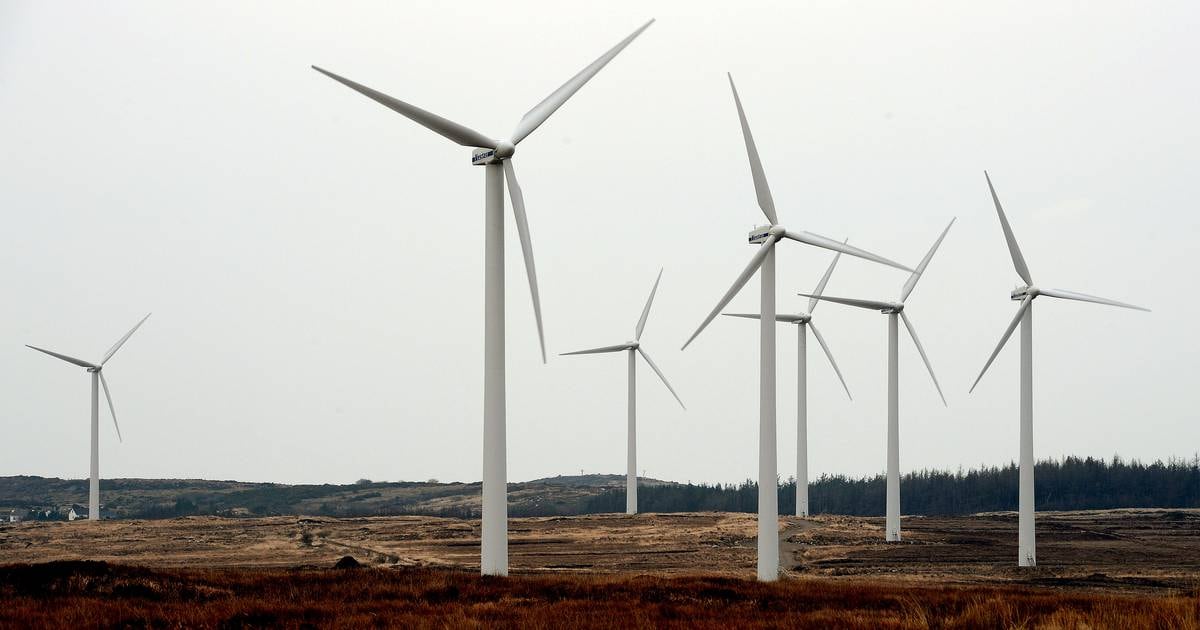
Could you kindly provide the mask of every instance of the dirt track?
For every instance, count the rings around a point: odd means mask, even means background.
[[[1161,592],[1200,587],[1200,510],[1122,510],[1038,514],[1039,567],[1035,570],[1017,570],[1015,514],[904,518],[904,543],[884,544],[881,519],[826,516],[780,519],[784,576],[852,576],[948,583],[1007,583],[1140,592]],[[194,517],[170,520],[0,524],[0,564],[40,562],[65,559],[92,559],[159,567],[254,567],[329,566],[346,554],[372,565],[478,568],[479,522],[425,517],[231,519]],[[754,575],[755,517],[746,513],[617,515],[510,519],[510,561],[514,572],[567,572]]]

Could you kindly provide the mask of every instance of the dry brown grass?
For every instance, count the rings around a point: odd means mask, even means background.
[[[1005,586],[913,586],[877,581],[810,578],[767,584],[720,576],[661,577],[647,576],[525,575],[502,579],[485,578],[463,571],[423,569],[154,569],[97,562],[59,562],[0,567],[0,626],[39,628],[84,627],[153,627],[226,628],[252,627],[561,628],[756,628],[783,627],[918,628],[1200,628],[1200,598],[1196,592],[1146,597]]]

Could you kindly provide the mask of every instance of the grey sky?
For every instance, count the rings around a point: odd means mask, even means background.
[[[950,400],[943,409],[910,341],[901,340],[901,468],[1000,464],[1017,458],[1017,347],[1007,348],[973,395],[965,392],[1015,310],[1007,295],[1016,281],[981,171],[988,168],[1038,283],[1144,304],[1150,314],[1043,298],[1035,316],[1035,445],[1038,458],[1069,453],[1154,459],[1198,450],[1195,255],[1200,226],[1195,204],[1200,6],[1195,3],[720,3],[689,2],[356,4],[340,7],[283,3],[49,3],[0,1],[0,291],[0,473],[83,477],[87,466],[88,383],[84,371],[24,349],[26,343],[95,358],[148,310],[155,314],[106,369],[126,439],[119,445],[107,416],[101,419],[101,475],[346,482],[357,478],[477,480],[482,439],[482,169],[470,167],[469,152],[308,69],[314,63],[494,136],[504,136],[531,106],[649,17],[659,20],[521,146],[517,156],[539,270],[550,362],[542,366],[514,228],[508,225],[509,479],[624,469],[625,364],[622,356],[558,357],[556,353],[628,340],[658,267],[667,268],[643,341],[688,404],[684,413],[645,368],[639,373],[639,466],[660,479],[734,481],[755,475],[757,453],[757,334],[753,323],[720,318],[683,354],[678,349],[753,253],[745,233],[761,221],[725,72],[734,72],[784,225],[835,237],[914,265],[952,215],[959,218],[907,305]],[[884,469],[885,318],[827,303],[815,313],[856,398],[849,403],[814,345],[809,353],[811,472],[872,473]],[[801,309],[831,254],[788,242],[779,249],[779,309]],[[826,291],[832,295],[893,299],[907,276],[901,272],[844,258]],[[795,445],[795,330],[780,327],[780,473],[792,474]],[[755,279],[729,310],[757,309]]]

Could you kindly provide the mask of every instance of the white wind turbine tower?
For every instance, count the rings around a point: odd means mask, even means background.
[[[91,374],[91,426],[88,519],[100,521],[99,496],[99,388],[103,387],[104,392],[119,440],[121,436],[110,392],[102,371],[104,366],[150,315],[148,314],[113,345],[103,356],[99,362],[93,363],[31,345],[27,347],[84,368]]]
[[[683,346],[684,350],[695,339],[745,285],[753,274],[760,269],[760,381],[758,553],[757,574],[760,581],[777,580],[779,567],[777,481],[775,286],[774,245],[783,238],[840,252],[910,271],[907,267],[866,251],[808,232],[793,232],[779,225],[773,201],[750,129],[730,74],[729,79],[741,125],[759,206],[770,224],[750,231],[749,243],[762,245],[730,288]]]
[[[654,21],[650,20],[569,80],[524,115],[508,139],[499,141],[435,114],[314,66],[315,70],[359,92],[461,146],[478,148],[472,152],[472,165],[485,166],[484,417],[481,559],[481,573],[485,575],[508,575],[506,459],[504,225],[504,186],[507,181],[531,293],[542,358],[545,363],[545,348],[538,287],[522,191],[517,181],[512,160],[517,145],[542,124],[575,93]]]
[[[852,399],[847,385],[823,337],[812,320],[812,314],[819,302],[815,296],[809,299],[808,313],[776,314],[777,322],[797,325],[798,338],[797,368],[798,390],[797,419],[796,516],[809,516],[809,497],[807,431],[807,331],[811,329],[843,386],[848,397]],[[812,295],[820,297],[841,255],[838,251]],[[759,314],[725,313],[726,316],[754,319],[760,319]]]
[[[640,341],[662,273],[661,269],[635,328],[635,340],[617,345],[565,353],[562,356],[626,351],[627,355],[628,374],[627,421],[627,488],[626,514],[637,514],[636,434],[636,366],[635,353],[640,354],[651,368],[659,377],[681,406],[686,409],[682,401],[661,371],[642,347]]]
[[[909,297],[949,229],[955,223],[953,218],[903,286],[898,301],[892,302],[800,294],[822,300],[879,311],[888,316],[888,400],[887,447],[886,520],[885,534],[887,542],[901,541],[900,506],[898,416],[899,411],[898,386],[898,319],[903,321],[923,361],[944,404],[945,399],[932,367],[913,325],[905,312],[905,300]]]
[[[1036,567],[1033,430],[1032,363],[1032,301],[1042,295],[1064,299],[1096,303],[1144,311],[1149,309],[1104,298],[1069,291],[1036,287],[986,170],[985,175],[1015,269],[1026,285],[1011,291],[1010,299],[1021,302],[1015,315],[969,391],[974,390],[1019,323],[1021,327],[1020,358],[1020,440],[1018,526],[1018,565],[1022,567]]]

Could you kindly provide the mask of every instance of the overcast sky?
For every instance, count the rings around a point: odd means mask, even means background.
[[[1196,262],[1200,223],[1195,205],[1200,7],[1196,2],[814,3],[679,2],[338,4],[170,2],[53,3],[0,1],[0,475],[87,476],[89,381],[84,370],[25,349],[26,342],[93,360],[148,311],[155,314],[106,368],[125,440],[119,444],[106,411],[101,420],[102,477],[194,477],[292,482],[480,478],[482,437],[483,174],[464,149],[310,70],[313,63],[499,138],[556,87],[652,16],[659,20],[519,147],[517,155],[539,273],[550,362],[542,365],[515,229],[508,220],[508,456],[510,481],[584,471],[621,473],[625,462],[625,359],[620,355],[557,357],[560,352],[628,341],[657,270],[666,269],[643,341],[689,407],[683,412],[647,368],[639,368],[639,467],[655,478],[730,482],[757,476],[758,346],[755,323],[719,318],[683,353],[679,348],[754,253],[746,232],[761,221],[725,71],[736,78],[784,226],[841,239],[914,266],[950,218],[959,218],[907,305],[950,401],[943,407],[908,337],[900,342],[901,469],[1002,464],[1018,457],[1018,346],[1011,342],[973,394],[966,392],[1016,309],[1008,294],[1017,282],[982,173],[988,168],[1037,283],[1143,304],[1148,313],[1042,298],[1035,309],[1035,454],[1168,458],[1200,450]],[[848,401],[815,343],[809,349],[810,473],[872,474],[885,469],[886,319],[877,314],[825,303],[815,313],[855,396]],[[785,241],[778,250],[779,310],[801,309],[832,254]],[[779,327],[779,471],[794,473],[796,331]],[[844,257],[826,293],[894,300],[908,274]],[[754,278],[729,310],[756,311],[759,285]]]

